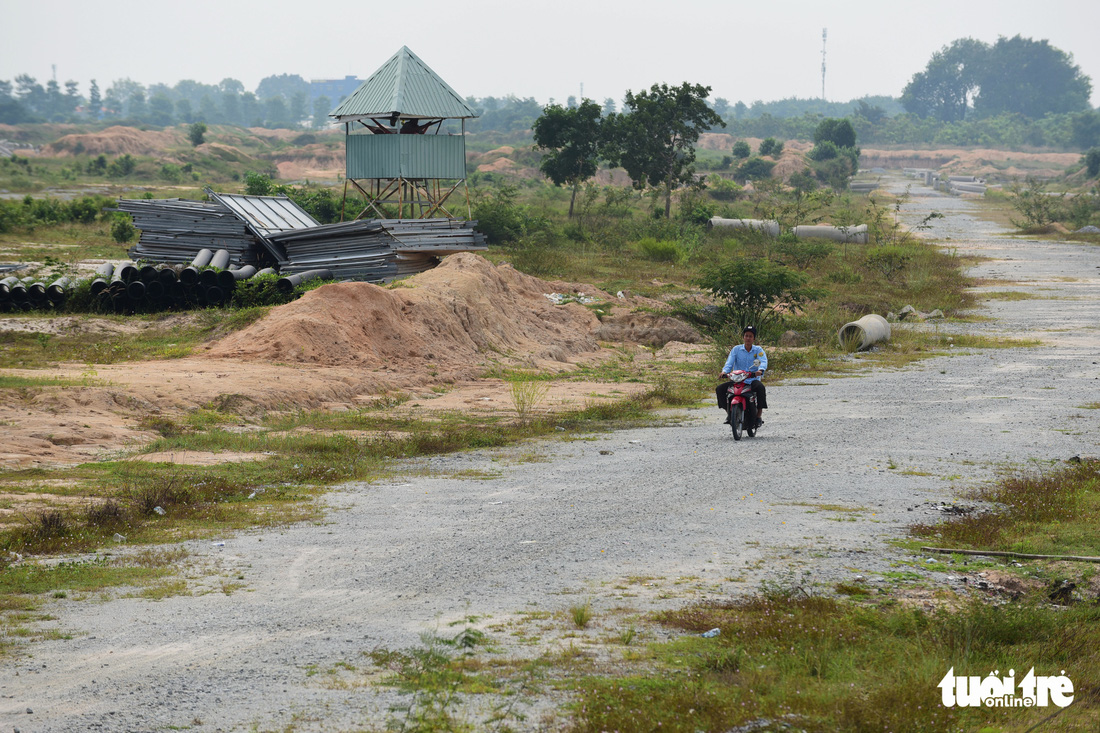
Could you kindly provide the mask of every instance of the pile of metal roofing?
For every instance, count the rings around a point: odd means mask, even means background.
[[[416,220],[381,220],[382,224],[396,242],[394,246],[397,273],[397,277],[402,277],[431,269],[437,265],[440,257],[454,252],[487,250],[486,236],[475,230],[476,221],[463,221],[448,219],[420,219]]]
[[[236,214],[220,203],[206,203],[174,199],[169,200],[119,199],[118,210],[132,215],[135,227],[141,230],[140,240],[129,251],[130,259],[169,264],[185,264],[191,262],[201,249],[228,250],[232,262],[240,266],[265,264],[264,250],[256,236]]]
[[[439,219],[389,220],[360,220],[274,234],[268,239],[285,249],[287,260],[280,264],[280,272],[291,273],[322,267],[330,268],[336,278],[372,281],[389,280],[427,270],[437,265],[440,256],[459,251],[475,251],[488,249],[485,236],[473,229],[476,222]]]
[[[302,272],[321,267],[330,269],[336,278],[369,281],[391,280],[398,275],[393,249],[394,240],[378,220],[357,220],[270,235],[270,240],[284,249],[287,261],[280,263],[279,270],[285,274]]]
[[[330,269],[335,278],[368,281],[390,280],[436,267],[441,256],[455,252],[486,250],[486,237],[474,229],[476,222],[445,219],[408,219],[362,220],[322,225],[286,196],[273,197],[215,193],[207,188],[211,203],[171,200],[120,200],[118,210],[129,213],[142,233],[139,242],[128,251],[133,260],[180,265],[191,261],[201,249],[223,249],[229,252],[231,265],[275,266],[283,274],[296,274],[320,268]]]

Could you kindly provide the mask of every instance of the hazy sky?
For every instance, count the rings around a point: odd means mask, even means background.
[[[990,43],[1003,35],[1044,39],[1068,53],[1093,82],[1092,104],[1100,105],[1100,3],[1095,0],[927,0],[891,3],[880,0],[633,0],[555,0],[538,2],[494,0],[381,2],[276,0],[257,2],[199,0],[90,2],[86,0],[0,0],[4,31],[0,54],[0,80],[26,72],[44,84],[56,73],[57,81],[76,80],[83,95],[94,77],[103,91],[117,78],[172,85],[184,78],[212,84],[231,76],[253,91],[265,75],[289,73],[311,78],[365,77],[406,44],[463,96],[533,96],[540,102],[581,94],[599,101],[661,82],[676,84],[685,81],[712,86],[712,96],[745,102],[821,96],[822,28],[828,28],[825,97],[836,102],[871,94],[898,95],[914,73],[923,69],[933,52],[957,38],[971,37]]]

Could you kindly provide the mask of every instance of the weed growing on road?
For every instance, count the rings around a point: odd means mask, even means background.
[[[588,626],[592,619],[592,613],[590,604],[586,602],[585,604],[572,606],[569,610],[570,617],[574,625],[579,629],[583,629]]]

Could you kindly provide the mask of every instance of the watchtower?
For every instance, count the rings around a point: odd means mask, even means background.
[[[467,217],[470,215],[465,162],[465,120],[478,116],[453,89],[408,48],[403,46],[329,115],[345,125],[346,147],[345,204],[349,182],[365,196],[368,205],[354,218],[363,218],[369,213],[378,218],[390,218],[380,206],[386,204],[397,206],[398,218],[410,218],[453,217],[443,205],[461,185],[466,191]],[[461,134],[443,130],[444,120],[461,120]]]

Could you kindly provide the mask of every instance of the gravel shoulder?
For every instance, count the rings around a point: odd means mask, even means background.
[[[1077,407],[1100,399],[1100,248],[1008,237],[969,213],[973,203],[915,188],[902,214],[914,222],[931,209],[947,214],[928,235],[985,258],[971,273],[1004,282],[989,289],[1026,290],[1040,299],[984,302],[980,312],[995,320],[943,327],[1041,339],[1042,346],[1024,349],[966,350],[899,370],[871,370],[849,378],[794,381],[770,388],[767,423],[756,438],[734,443],[716,407],[680,412],[671,426],[622,431],[588,440],[540,442],[502,451],[473,452],[419,461],[388,483],[342,485],[326,497],[331,507],[324,522],[227,536],[224,545],[188,543],[194,558],[185,572],[193,593],[157,601],[123,597],[56,600],[47,609],[57,619],[41,625],[73,634],[71,639],[35,642],[24,656],[0,670],[0,730],[38,731],[195,729],[320,731],[382,725],[394,693],[311,673],[345,663],[362,665],[365,650],[415,646],[424,632],[454,635],[450,624],[473,616],[503,647],[525,655],[502,629],[536,612],[551,614],[541,632],[544,646],[562,638],[567,625],[552,617],[587,601],[597,622],[589,635],[614,633],[617,624],[637,613],[755,590],[762,581],[830,584],[859,575],[874,577],[914,560],[891,545],[913,521],[932,521],[928,502],[951,501],[963,489],[1010,467],[1098,452],[1098,412]],[[531,729],[552,724],[554,699],[523,701]],[[226,594],[226,581],[244,586]]]

